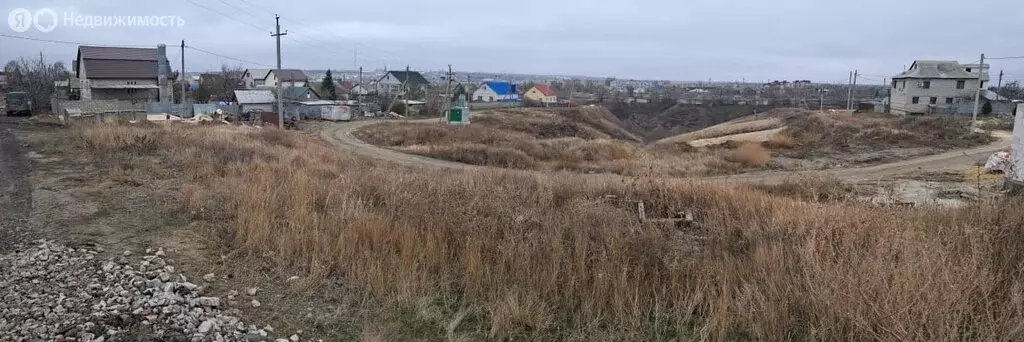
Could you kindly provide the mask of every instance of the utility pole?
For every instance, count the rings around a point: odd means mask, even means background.
[[[977,117],[979,112],[982,87],[982,75],[984,71],[985,56],[982,52],[980,59],[980,62],[978,70],[978,78],[979,83],[977,87],[976,92],[972,117],[972,123],[977,125]]]
[[[851,90],[851,95],[853,94],[853,90],[856,88],[859,75],[859,71],[855,69],[853,77],[852,85]],[[850,108],[847,110],[853,110],[854,108],[854,100],[853,96],[851,96],[850,101]]]
[[[820,99],[819,98],[820,107],[819,111],[823,112],[824,110],[824,94],[826,90],[823,87],[819,89],[819,93]]]
[[[283,95],[281,91],[281,36],[287,35],[287,32],[281,33],[279,21],[279,15],[275,14],[276,29],[276,33],[272,33],[271,36],[275,36],[276,40],[277,67],[275,76],[276,76],[277,105],[278,115],[278,120],[279,128],[284,129],[284,124]]]
[[[1003,70],[1000,70],[999,78],[998,81],[997,90],[1001,92],[1002,90],[1002,82],[1004,74]]]
[[[181,45],[181,76],[180,74],[182,92],[181,95],[181,103],[183,107],[185,106],[186,90],[187,81],[185,73],[185,58],[184,56],[185,42],[186,41],[182,40]]]
[[[453,106],[452,101],[454,101],[452,94],[453,75],[452,70],[452,66],[450,63],[448,66],[448,72],[447,79],[448,83],[446,92],[445,96],[448,98],[444,100],[446,104],[446,109],[444,113],[442,113],[442,122],[447,115],[447,113]]]
[[[852,96],[853,86],[852,88],[853,80],[853,74],[852,70],[849,74],[848,81],[848,93],[847,110],[850,110],[852,106]]]
[[[359,66],[359,76],[358,85],[359,89],[357,93],[358,99],[358,106],[361,113],[363,109],[362,98],[362,90],[366,88],[363,84],[363,77],[362,79],[363,72],[363,68]]]

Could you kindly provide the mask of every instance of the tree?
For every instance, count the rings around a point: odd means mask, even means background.
[[[326,74],[323,79],[321,83],[321,88],[324,95],[329,100],[337,100],[337,91],[331,70],[327,70]]]
[[[425,93],[421,86],[415,83],[408,84],[408,90],[404,98],[411,100],[420,99],[424,99]]]
[[[987,101],[983,104],[982,109],[982,113],[983,115],[987,115],[991,114],[993,110],[992,105],[990,101]]]
[[[49,108],[51,98],[55,91],[54,81],[69,79],[69,73],[62,62],[47,63],[41,53],[38,59],[31,59],[21,58],[16,61],[12,60],[5,65],[4,69],[8,86],[12,91],[26,91],[35,108]]]
[[[1024,88],[1021,88],[1019,81],[1013,81],[1006,84],[1002,87],[995,90],[1001,95],[1010,99],[1019,99],[1024,98]]]
[[[242,76],[245,70],[238,66],[234,66],[222,65],[221,73],[205,73],[200,76],[200,81],[198,89],[190,93],[190,97],[197,102],[204,103],[212,100],[217,101],[229,101],[234,95],[234,90],[242,89],[244,86],[244,80]]]

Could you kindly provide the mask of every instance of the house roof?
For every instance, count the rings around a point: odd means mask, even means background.
[[[309,87],[286,87],[281,90],[283,94],[283,99],[292,100],[307,100],[306,95],[307,93],[312,92],[319,99],[319,95],[316,91]]]
[[[271,70],[272,69],[247,69],[246,72],[254,79],[258,79],[260,80],[265,79]]]
[[[949,79],[976,79],[978,75],[967,72],[964,67],[955,61],[916,60],[912,65],[910,69],[900,74],[893,77],[894,79],[909,78]]]
[[[340,83],[340,87],[347,90],[350,89],[351,89],[356,85],[352,82],[346,81],[344,81]]]
[[[556,96],[556,93],[547,85],[542,84],[538,84],[533,87],[535,88],[545,96]]]
[[[116,60],[134,60],[157,61],[157,48],[135,48],[113,47],[91,46],[80,46],[79,50],[80,58],[89,59]]]
[[[511,95],[516,93],[515,86],[507,82],[500,82],[494,81],[496,82],[485,82],[485,85],[499,95]]]
[[[88,79],[156,79],[158,75],[158,57],[156,48],[135,48],[88,46],[79,46],[78,59],[82,61]],[[79,68],[75,73],[78,78],[83,68]]]
[[[236,100],[240,104],[270,104],[275,102],[275,98],[272,92],[268,90],[235,90],[234,92]]]
[[[308,78],[302,70],[296,69],[281,69],[281,73],[277,76],[278,81],[283,82],[308,81]],[[270,73],[276,73],[277,70],[269,70]]]
[[[423,85],[429,84],[429,82],[423,75],[418,72],[412,71],[407,72],[405,71],[390,71],[383,76],[385,77],[390,74],[399,81],[404,83],[407,82],[412,84],[416,84]]]

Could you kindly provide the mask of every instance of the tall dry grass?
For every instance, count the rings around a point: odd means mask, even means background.
[[[527,175],[502,171],[469,172],[410,169],[345,155],[312,138],[277,130],[249,133],[211,127],[158,127],[88,126],[78,127],[74,146],[97,155],[145,154],[163,157],[193,185],[183,197],[183,209],[197,214],[196,218],[219,223],[224,242],[244,253],[308,273],[316,279],[340,277],[384,305],[362,308],[373,311],[409,307],[437,330],[410,337],[399,331],[374,331],[382,339],[440,339],[457,335],[468,339],[685,340],[1016,340],[1024,338],[1024,283],[1020,268],[1024,261],[1024,203],[1012,199],[954,210],[870,208],[848,203],[812,204],[767,195],[757,190],[719,185],[644,180],[626,184],[591,182],[568,175]],[[638,223],[630,209],[601,199],[608,194],[648,203],[648,216],[665,217],[685,208],[695,213],[696,227],[681,230],[668,225]]]
[[[575,128],[555,129],[548,125],[562,127],[569,124],[562,122],[551,123],[548,118],[509,119],[503,116],[493,115],[472,125],[456,126],[415,123],[387,123],[370,126],[355,132],[360,139],[378,145],[390,147],[399,151],[469,164],[520,169],[606,173],[612,173],[628,176],[655,175],[680,177],[737,173],[752,167],[763,167],[765,163],[753,163],[728,157],[731,153],[713,149],[695,148],[687,144],[660,144],[644,147],[629,141],[601,138],[599,134],[583,133],[594,128]],[[590,127],[582,124],[572,124],[564,127]],[[529,130],[541,130],[530,134]]]

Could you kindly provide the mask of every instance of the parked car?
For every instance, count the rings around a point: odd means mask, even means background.
[[[32,102],[26,92],[10,92],[6,94],[5,102],[6,100],[6,115],[10,116],[15,115],[31,115],[32,109]]]

